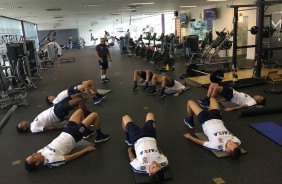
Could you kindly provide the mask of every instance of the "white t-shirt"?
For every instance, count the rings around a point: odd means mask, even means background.
[[[204,141],[204,146],[209,149],[214,150],[221,150],[225,151],[225,146],[228,140],[232,140],[234,142],[238,143],[239,146],[241,143],[241,141],[236,137],[229,132],[224,125],[222,120],[216,119],[212,119],[207,121],[202,125],[202,127],[204,132],[207,137],[208,137],[209,141],[205,142]]]
[[[57,138],[52,141],[52,142],[42,149],[37,152],[40,152],[45,158],[44,165],[48,165],[46,166],[51,167],[59,166],[66,163],[65,162],[64,155],[65,155],[71,152],[71,151],[76,145],[76,143],[73,137],[69,134],[65,132],[62,132]]]
[[[167,157],[166,157],[158,151],[156,141],[154,138],[148,137],[144,137],[137,140],[134,146],[135,148],[136,155],[136,159],[135,159],[131,162],[130,163],[134,172],[143,173],[148,173],[149,171],[149,167],[153,161],[154,161],[160,164],[161,169],[162,168],[168,165],[168,162]]]
[[[241,106],[242,105],[247,105],[250,106],[248,107],[253,106],[257,104],[255,100],[253,100],[255,99],[246,94],[241,92],[239,92],[233,89],[233,99],[232,97],[231,102],[235,103],[236,104]]]
[[[31,132],[33,133],[42,132],[44,127],[48,125],[52,125],[52,124],[60,122],[60,119],[55,115],[54,110],[54,105],[46,110],[40,113],[34,120],[31,124],[30,127]]]
[[[171,87],[166,87],[165,89],[165,93],[172,94],[177,92],[182,89],[184,90],[185,88],[186,87],[179,82],[175,80],[174,81],[174,85]]]
[[[55,104],[59,103],[60,102],[64,99],[68,97],[68,90],[63,90],[65,91],[60,92],[55,99],[54,99],[52,103]]]

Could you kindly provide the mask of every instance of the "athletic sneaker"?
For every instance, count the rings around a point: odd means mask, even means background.
[[[153,91],[150,93],[149,92],[149,96],[153,96],[157,94],[155,93],[158,91],[155,90]]]
[[[166,96],[164,92],[160,92],[158,96],[158,98],[162,98]]]
[[[108,95],[104,94],[99,94],[99,98],[103,98],[102,99],[106,97]]]
[[[94,130],[86,129],[83,133],[83,139],[88,139],[90,136],[95,134],[95,131]]]
[[[145,91],[149,90],[149,87],[147,83],[146,83],[144,87],[143,86],[143,91]]]
[[[110,79],[106,77],[104,79],[105,82],[108,82]]]
[[[210,104],[210,102],[208,98],[203,98],[205,99],[199,99],[198,101],[201,106],[204,107],[208,108]]]
[[[100,103],[102,100],[102,98],[100,97],[98,97],[93,100],[93,104],[95,104],[95,105]]]
[[[105,79],[101,79],[101,83],[105,83],[106,82]]]
[[[193,119],[188,118],[190,117],[186,117],[184,118],[184,122],[189,128],[193,129],[194,128],[194,124]]]
[[[134,144],[130,142],[126,139],[125,138],[125,142],[129,145],[127,146],[132,146]]]
[[[110,136],[106,134],[101,133],[99,137],[98,135],[95,140],[96,143],[106,141],[110,139]]]
[[[137,85],[134,85],[132,89],[133,91],[137,91],[137,87],[138,89]]]

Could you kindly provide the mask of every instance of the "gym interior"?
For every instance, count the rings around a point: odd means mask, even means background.
[[[280,183],[282,179],[280,172],[282,165],[281,159],[282,131],[281,113],[282,75],[282,56],[280,52],[282,48],[282,5],[280,0],[243,0],[209,1],[203,0],[191,1],[143,1],[135,4],[127,0],[123,2],[111,0],[106,4],[90,1],[76,2],[72,0],[59,3],[52,1],[52,6],[44,3],[41,11],[53,8],[46,17],[31,12],[40,6],[38,2],[29,0],[24,3],[20,1],[11,2],[5,0],[1,8],[0,27],[1,80],[0,87],[1,94],[0,105],[0,170],[3,174],[0,180],[0,184],[17,183],[107,183],[111,184],[130,183],[154,183],[147,174],[134,173],[128,155],[128,145],[125,141],[125,134],[122,128],[122,116],[129,115],[138,126],[144,126],[146,114],[150,112],[154,113],[157,136],[157,143],[169,161],[164,183],[179,184],[187,183],[198,184],[214,183],[218,184],[227,183],[235,184],[242,183]],[[16,129],[19,122],[26,120],[32,122],[38,114],[49,108],[45,100],[47,95],[56,95],[73,85],[86,80],[93,80],[97,88],[110,91],[99,104],[93,104],[92,99],[86,98],[85,105],[89,111],[98,113],[101,119],[102,131],[110,135],[110,139],[99,143],[95,143],[96,134],[84,141],[95,145],[95,150],[59,167],[50,168],[43,166],[33,172],[28,172],[24,165],[27,157],[46,146],[63,131],[57,130],[33,134],[29,133],[18,133]],[[195,136],[203,131],[201,124],[195,118],[195,128],[191,129],[183,122],[187,114],[187,100],[193,100],[198,104],[198,100],[206,97],[210,82],[215,82],[252,96],[261,94],[267,100],[264,106],[226,112],[224,103],[219,103],[222,119],[226,128],[241,140],[240,148],[244,150],[238,160],[228,155],[220,156],[219,151],[212,151],[184,137],[187,132]],[[158,93],[152,97],[139,83],[136,91],[132,90],[134,83],[133,75],[135,70],[151,70],[155,75],[167,76],[178,81],[185,81],[187,89],[178,96],[167,94],[160,99]],[[96,50],[101,38],[105,39],[112,61],[107,71],[108,82],[101,80],[100,70]],[[76,109],[72,109],[66,118],[67,120]],[[68,8],[78,6],[65,12],[63,5]],[[20,10],[23,15],[11,14]],[[260,129],[255,125],[264,125]],[[116,8],[121,8],[115,13]]]

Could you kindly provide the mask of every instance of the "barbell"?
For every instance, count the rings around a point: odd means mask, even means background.
[[[197,73],[201,73],[207,75],[211,76],[210,77],[210,81],[213,83],[220,83],[223,79],[224,81],[224,72],[221,70],[216,70],[211,73],[211,74],[198,70],[198,66],[195,64],[189,64],[186,70],[187,75],[191,76],[195,76]]]
[[[273,35],[276,30],[276,29],[273,28],[268,26],[265,26],[262,33],[263,38],[269,38],[269,36],[273,36]],[[258,32],[259,28],[256,26],[252,26],[250,30],[247,30],[251,32],[251,34],[256,35]],[[281,33],[281,30],[280,31]]]

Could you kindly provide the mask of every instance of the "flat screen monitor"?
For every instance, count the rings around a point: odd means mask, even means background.
[[[215,8],[211,9],[205,9],[204,12],[204,19],[216,19],[217,17],[217,9]]]
[[[183,13],[179,15],[180,19],[180,22],[183,23],[187,23],[187,17],[186,13]]]

